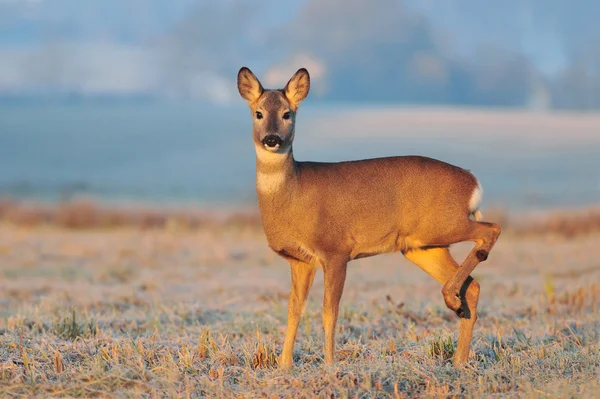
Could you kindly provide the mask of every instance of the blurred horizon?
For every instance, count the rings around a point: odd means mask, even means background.
[[[244,103],[234,107],[210,106],[199,107],[195,104],[164,103],[160,104],[109,104],[0,106],[0,196],[54,203],[83,197],[110,203],[136,203],[163,206],[244,207],[256,203],[255,174],[255,158],[251,132],[251,118]],[[534,113],[467,109],[444,109],[399,107],[325,106],[317,104],[302,104],[297,122],[294,155],[297,160],[329,162],[400,155],[421,155],[439,159],[471,170],[484,186],[484,210],[493,207],[519,211],[569,207],[585,207],[600,203],[600,138],[594,128],[600,124],[600,115]]]
[[[599,110],[600,103],[600,3],[589,0],[512,0],[487,4],[473,0],[381,0],[375,8],[368,0],[293,0],[285,3],[272,0],[230,0],[219,2],[175,0],[0,0],[0,101],[4,103],[57,102],[62,103],[101,102],[196,101],[217,104],[236,104],[239,100],[235,85],[236,72],[242,64],[250,67],[267,87],[281,87],[298,67],[307,67],[312,77],[311,102],[480,106],[532,109]]]
[[[0,0],[0,195],[28,200],[57,201],[84,196],[107,201],[244,206],[255,202],[254,160],[250,115],[236,88],[236,75],[242,64],[251,68],[267,88],[282,87],[297,69],[305,66],[311,74],[311,92],[301,108],[293,151],[298,160],[335,161],[397,155],[427,155],[472,170],[485,187],[484,205],[514,209],[536,209],[600,204],[600,26],[600,3],[589,0],[512,0],[490,3],[473,0],[381,0],[375,3],[365,0],[229,0],[214,2],[203,0]]]

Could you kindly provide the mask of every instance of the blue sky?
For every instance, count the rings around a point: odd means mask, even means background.
[[[485,62],[490,52],[507,65],[519,64],[517,74],[527,73],[528,62],[543,79],[562,73],[572,58],[600,44],[598,25],[592,14],[600,9],[594,0],[509,0],[491,3],[474,0],[327,0],[228,0],[217,2],[196,0],[0,0],[0,94],[77,92],[92,95],[123,95],[148,93],[165,97],[204,99],[227,102],[235,96],[234,75],[241,64],[249,65],[279,84],[282,76],[305,62],[324,73],[315,82],[322,81],[323,93],[335,93],[336,81],[358,76],[369,90],[384,92],[386,85],[376,75],[395,77],[394,67],[408,75],[418,66],[414,79],[400,79],[397,87],[415,91],[414,98],[427,100],[429,86],[412,87],[411,82],[422,79],[450,79],[445,86],[455,86],[458,75],[489,67]],[[431,98],[443,99],[455,96],[437,91]],[[422,67],[430,74],[419,77]],[[372,64],[359,66],[355,62]]]

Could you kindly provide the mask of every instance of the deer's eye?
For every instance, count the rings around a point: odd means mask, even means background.
[[[263,117],[262,113],[257,111],[256,114],[256,118],[258,119],[262,119]]]
[[[290,112],[285,112],[283,115],[283,119],[287,120],[290,119],[291,115]]]

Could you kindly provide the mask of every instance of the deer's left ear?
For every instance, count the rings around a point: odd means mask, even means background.
[[[254,103],[263,94],[264,90],[260,82],[248,67],[242,67],[238,73],[237,80],[238,89],[241,96],[243,98],[250,104]]]
[[[308,72],[305,68],[301,68],[294,74],[285,87],[284,90],[285,95],[290,102],[293,108],[296,109],[301,101],[302,101],[307,97],[310,87],[310,77]]]

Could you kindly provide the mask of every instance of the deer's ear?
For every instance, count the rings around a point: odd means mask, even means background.
[[[238,89],[241,96],[243,98],[250,104],[254,103],[262,94],[264,90],[260,82],[248,67],[243,67],[238,71],[237,81]]]
[[[285,87],[284,90],[285,95],[290,102],[294,110],[299,104],[302,101],[307,97],[310,87],[310,77],[308,72],[305,68],[301,68],[294,74]]]

